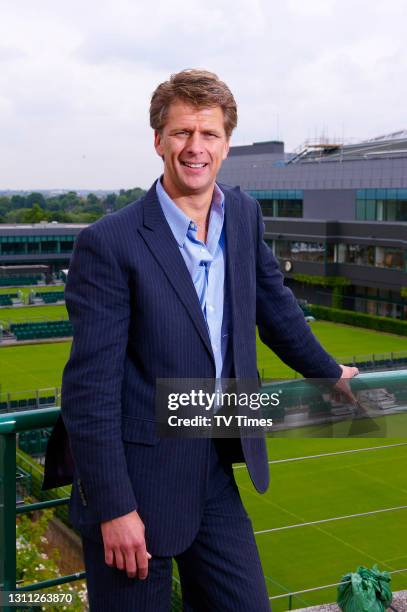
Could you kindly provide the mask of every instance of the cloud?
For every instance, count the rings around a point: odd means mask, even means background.
[[[0,45],[0,62],[11,62],[15,60],[20,60],[26,57],[26,53],[18,47]]]
[[[148,120],[148,107],[152,90],[173,72],[189,67],[201,67],[214,71],[229,84],[239,104],[239,124],[233,139],[236,144],[281,137],[289,150],[324,130],[330,136],[341,135],[365,138],[406,127],[405,114],[407,59],[404,50],[407,5],[404,0],[394,0],[384,5],[378,0],[314,0],[308,3],[298,0],[276,3],[265,0],[208,0],[203,4],[159,0],[154,3],[136,3],[132,0],[73,0],[68,4],[47,0],[34,4],[28,0],[3,4],[0,31],[0,128],[2,136],[0,143],[0,186],[18,188],[65,187],[113,187],[148,186],[160,170],[160,161],[152,148],[152,135]]]

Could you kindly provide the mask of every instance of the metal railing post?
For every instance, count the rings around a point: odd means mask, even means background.
[[[2,553],[0,556],[0,577],[1,589],[7,591],[12,591],[16,589],[16,524],[15,520],[16,496],[16,438],[15,433],[8,433],[6,434],[0,434],[0,549]],[[3,608],[7,612],[12,609],[7,606]]]

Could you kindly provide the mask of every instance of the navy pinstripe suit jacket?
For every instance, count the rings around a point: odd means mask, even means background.
[[[62,414],[75,464],[74,483],[70,509],[73,523],[84,532],[101,522],[137,509],[146,526],[147,549],[154,555],[174,555],[188,547],[198,530],[204,502],[210,439],[158,439],[155,427],[155,382],[157,378],[214,378],[215,366],[207,329],[194,286],[175,240],[162,212],[153,186],[144,198],[84,229],[78,236],[71,262],[65,295],[74,336],[70,358],[64,370],[62,392]],[[274,256],[263,240],[263,223],[258,203],[238,189],[220,185],[225,194],[225,211],[228,287],[231,309],[234,373],[237,378],[256,379],[256,322],[262,340],[293,368],[308,377],[340,378],[340,368],[314,338],[291,291],[283,285],[283,279]],[[264,439],[242,439],[243,454],[252,480],[259,493],[268,487],[267,455]]]

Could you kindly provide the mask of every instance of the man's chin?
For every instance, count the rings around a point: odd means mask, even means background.
[[[211,180],[205,179],[207,180],[200,180],[194,179],[196,180],[188,180],[183,182],[182,189],[185,193],[185,195],[198,195],[206,193],[214,187],[215,179]]]

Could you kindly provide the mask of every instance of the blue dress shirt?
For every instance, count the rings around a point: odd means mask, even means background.
[[[157,196],[166,219],[176,240],[194,285],[208,329],[216,368],[216,377],[220,379],[227,348],[228,333],[226,317],[224,318],[224,293],[226,252],[225,245],[224,216],[224,195],[220,188],[215,184],[210,213],[206,244],[197,239],[197,226],[174,202],[165,191],[160,179],[156,184]]]

